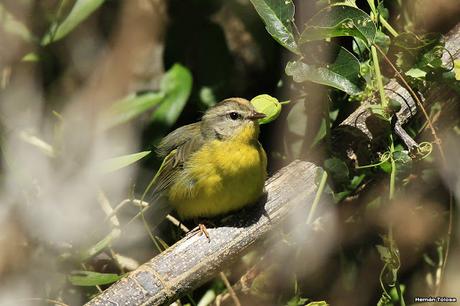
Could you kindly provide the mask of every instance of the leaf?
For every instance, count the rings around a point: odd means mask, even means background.
[[[113,241],[119,238],[121,234],[121,229],[117,228],[113,228],[109,234],[92,246],[88,248],[81,251],[79,255],[79,258],[81,261],[85,261],[90,258],[98,254],[111,245]]]
[[[311,302],[306,305],[307,306],[329,306],[329,304],[325,301],[314,301],[316,302]]]
[[[249,102],[255,107],[256,111],[265,114],[266,116],[265,118],[259,119],[259,124],[265,124],[274,121],[279,115],[281,111],[282,106],[277,99],[267,94],[263,94],[255,97]]]
[[[389,248],[381,245],[376,245],[376,247],[382,261],[386,263],[388,263],[392,261],[392,256],[390,251]]]
[[[422,79],[426,76],[427,72],[422,70],[418,68],[412,68],[405,73],[406,75],[411,77],[414,78]]]
[[[124,99],[113,104],[109,109],[104,115],[103,119],[103,123],[105,128],[110,128],[127,122],[135,118],[150,109],[157,105],[162,101],[166,94],[159,92],[151,92],[140,95],[133,95],[129,96]]]
[[[22,23],[1,4],[0,5],[0,29],[3,29],[7,33],[15,35],[27,42],[31,42],[35,39],[26,26]]]
[[[396,179],[397,181],[401,181],[408,176],[409,176],[412,170],[413,163],[412,159],[409,155],[409,153],[406,149],[402,151],[395,151],[393,155],[394,161],[395,161],[396,171]]]
[[[330,158],[324,161],[324,168],[332,178],[335,182],[342,184],[347,183],[349,178],[349,171],[347,166],[345,162],[338,158]]]
[[[380,31],[377,31],[376,33],[375,40],[375,44],[380,47],[381,50],[385,53],[387,53],[389,49],[391,42],[391,40],[389,36],[384,33]]]
[[[107,273],[101,273],[89,271],[72,271],[71,275],[68,276],[69,281],[76,286],[93,286],[109,284],[113,283],[117,281],[123,277],[117,274]]]
[[[198,303],[197,306],[204,306],[211,305],[213,301],[214,301],[216,297],[216,293],[213,288],[206,291],[206,292],[202,297]]]
[[[292,0],[251,0],[251,2],[266,26],[266,29],[273,38],[283,46],[295,54],[299,54],[298,47],[293,34],[291,23],[294,17],[295,11],[295,7]]]
[[[96,10],[103,4],[105,0],[77,0],[71,10],[68,16],[60,23],[54,23],[47,32],[44,36],[41,43],[44,46],[50,43],[55,42],[61,39],[71,32],[75,28]]]
[[[322,67],[317,67],[310,65],[304,63],[299,61],[289,62],[286,66],[285,71],[287,75],[292,76],[294,81],[299,83],[303,82],[308,81],[333,87],[343,91],[350,95],[354,95],[360,92],[360,89],[346,78],[343,76],[329,69]]]
[[[26,62],[39,62],[41,60],[40,55],[34,52],[31,52],[27,54],[21,59],[21,61]]]
[[[295,295],[287,302],[286,306],[302,306],[306,304],[309,300],[308,298],[303,298],[297,295]]]
[[[338,5],[332,5],[320,11],[307,22],[305,30],[302,33],[299,42],[304,43],[316,40],[321,40],[334,37],[345,36],[352,36],[361,39],[369,46],[373,43],[376,33],[376,27],[368,14],[358,8],[348,5],[340,4]]]
[[[427,34],[422,36],[419,36],[413,33],[409,32],[404,32],[406,33],[401,33],[396,37],[392,40],[392,44],[397,47],[407,50],[411,50],[413,51],[431,47],[438,43],[440,39],[440,34],[434,33]]]
[[[332,71],[344,77],[353,83],[357,83],[359,79],[360,69],[360,62],[351,52],[341,46],[339,52],[334,63],[328,67]]]
[[[460,81],[460,59],[459,61],[458,59],[454,61],[454,65],[455,79],[459,81]]]
[[[217,102],[217,99],[213,89],[212,88],[207,86],[203,86],[199,91],[199,96],[201,104],[207,108],[214,106]]]
[[[151,153],[151,151],[142,151],[142,152],[126,155],[121,156],[109,159],[106,160],[101,163],[100,168],[102,172],[107,173],[113,172],[120,169],[128,166],[136,162]]]
[[[192,85],[192,76],[189,70],[185,67],[179,64],[174,64],[166,73],[163,79],[162,79],[160,87],[165,96],[163,101],[153,115],[152,120],[155,122],[160,124],[164,127],[170,127],[175,123],[182,111],[191,93]]]

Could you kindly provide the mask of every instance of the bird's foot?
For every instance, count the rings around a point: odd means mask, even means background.
[[[188,233],[189,234],[194,235],[192,234],[197,234],[200,236],[204,235],[208,240],[209,243],[211,240],[210,235],[207,228],[206,223],[208,226],[209,227],[215,227],[215,224],[207,220],[203,221],[202,219],[200,222],[197,222],[198,224],[199,225]]]
[[[209,232],[208,232],[206,227],[205,224],[201,223],[198,225],[199,231],[199,236],[203,235],[204,234],[210,243],[210,239]]]

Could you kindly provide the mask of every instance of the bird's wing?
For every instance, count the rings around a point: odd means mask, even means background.
[[[200,149],[204,142],[200,131],[200,127],[199,123],[194,123],[177,129],[165,137],[160,143],[157,148],[157,152],[159,156],[164,156],[163,162],[157,174],[151,190],[152,194],[160,194],[164,191],[174,182],[178,175],[183,169],[183,165],[190,155]]]

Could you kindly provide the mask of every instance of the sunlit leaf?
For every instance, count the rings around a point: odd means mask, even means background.
[[[151,153],[151,151],[142,151],[142,152],[126,155],[121,156],[109,159],[106,160],[101,163],[100,167],[102,172],[107,173],[115,171],[128,166],[136,162]]]
[[[80,254],[79,258],[81,261],[85,261],[90,258],[98,254],[111,245],[112,242],[120,237],[121,233],[121,229],[119,228],[113,228],[111,232],[106,236],[102,239],[90,247],[81,251]]]
[[[374,23],[368,14],[361,10],[353,6],[341,4],[342,5],[332,5],[320,11],[307,22],[305,30],[302,33],[299,42],[303,43],[316,40],[321,40],[333,37],[346,36],[352,36],[361,39],[369,46],[373,43],[376,33],[376,28]]]
[[[279,115],[281,111],[282,106],[277,99],[267,94],[263,94],[255,97],[251,100],[251,104],[254,106],[257,111],[266,115],[266,117],[259,120],[259,124],[265,124],[270,122],[276,119]]]
[[[113,104],[104,115],[103,122],[104,120],[104,127],[109,128],[121,124],[125,123],[137,117],[146,111],[153,108],[161,102],[162,102],[165,97],[165,94],[161,92],[152,92],[139,95],[131,95]]]
[[[325,301],[314,301],[316,302],[311,302],[306,305],[307,306],[329,306],[329,304]]]
[[[455,60],[454,63],[454,69],[455,75],[455,79],[460,81],[460,60]]]
[[[291,25],[295,12],[295,8],[292,0],[251,0],[251,2],[266,25],[266,28],[270,35],[283,46],[292,52],[299,54],[298,48],[294,36]]]
[[[412,68],[405,73],[408,76],[415,78],[423,79],[426,76],[427,72],[422,70],[418,68]]]
[[[71,10],[68,16],[61,22],[57,24],[53,24],[44,36],[41,43],[42,45],[46,45],[53,42],[60,40],[68,34],[95,11],[103,4],[105,0],[77,0]]]
[[[288,62],[285,71],[287,75],[292,76],[294,81],[300,83],[308,81],[333,87],[343,91],[348,94],[353,95],[359,93],[360,89],[354,84],[345,77],[329,69],[322,67],[317,67],[310,65],[304,63],[299,61]]]
[[[39,54],[35,53],[36,52],[32,52],[27,54],[21,59],[21,61],[26,62],[39,62],[41,58],[40,58]]]
[[[175,64],[167,72],[161,83],[161,92],[163,92],[165,96],[163,101],[154,113],[152,118],[154,122],[160,124],[165,127],[170,127],[175,123],[182,111],[190,95],[192,88],[192,76],[189,70],[185,67],[179,64]]]
[[[108,273],[101,273],[89,271],[73,271],[68,277],[69,281],[76,286],[93,286],[109,284],[113,283],[119,280],[122,276],[116,274]]]

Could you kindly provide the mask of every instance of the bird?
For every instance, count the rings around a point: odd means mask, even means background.
[[[267,159],[266,154],[258,139],[260,129],[258,120],[264,118],[265,114],[258,112],[247,99],[240,98],[228,98],[218,103],[206,111],[200,121],[177,128],[162,139],[156,148],[157,155],[164,160],[151,187],[151,192],[155,198],[160,200],[176,211],[181,220],[203,218],[211,218],[233,212],[256,202],[263,193],[264,185],[267,175]],[[198,227],[209,238],[206,228],[201,222]]]

